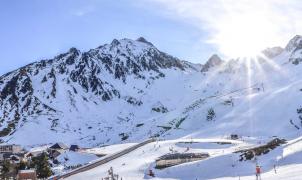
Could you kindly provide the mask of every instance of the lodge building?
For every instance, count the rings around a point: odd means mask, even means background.
[[[11,153],[15,154],[16,153],[20,153],[22,150],[21,146],[12,144],[10,145],[0,145],[0,153]]]

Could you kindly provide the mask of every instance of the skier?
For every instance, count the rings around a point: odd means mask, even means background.
[[[277,174],[276,167],[275,163],[274,165],[274,170],[275,174]]]
[[[261,171],[260,166],[258,165],[256,165],[256,180],[261,180],[261,175],[260,177]]]

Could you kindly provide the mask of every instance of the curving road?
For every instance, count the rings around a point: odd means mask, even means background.
[[[102,159],[95,161],[92,162],[88,164],[73,170],[64,174],[56,176],[49,178],[49,180],[54,180],[63,179],[71,176],[94,168],[107,163],[122,156],[131,152],[145,145],[156,141],[155,137],[144,141],[140,143],[125,149],[121,151],[108,156]]]

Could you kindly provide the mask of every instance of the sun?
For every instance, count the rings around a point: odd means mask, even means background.
[[[219,51],[229,58],[244,57],[254,57],[266,48],[275,43],[274,34],[275,27],[273,23],[266,17],[262,15],[258,14],[235,14],[223,19],[221,23],[218,32],[214,36],[212,42],[218,45]]]

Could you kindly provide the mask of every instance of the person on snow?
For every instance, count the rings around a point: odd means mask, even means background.
[[[261,175],[260,177],[261,171],[260,166],[258,165],[256,165],[256,180],[261,180]]]

